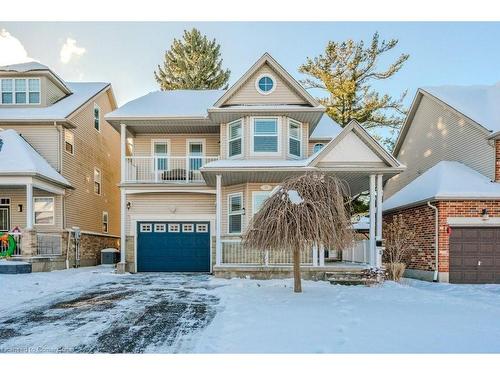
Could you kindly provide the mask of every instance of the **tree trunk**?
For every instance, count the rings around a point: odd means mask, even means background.
[[[295,247],[293,250],[293,262],[294,284],[294,292],[299,293],[303,292],[302,291],[301,282],[300,261],[300,247]]]

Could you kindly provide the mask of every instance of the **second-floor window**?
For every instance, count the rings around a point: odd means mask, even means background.
[[[99,195],[101,195],[102,186],[101,184],[102,178],[100,169],[96,168],[94,168],[94,192]]]
[[[100,131],[100,107],[96,104],[94,104],[93,119],[94,117],[94,128],[98,131]]]
[[[73,155],[74,155],[74,134],[70,131],[66,130],[64,131],[65,143],[65,151],[70,154]]]
[[[296,157],[300,157],[301,155],[302,143],[301,124],[293,120],[289,120],[289,135],[288,133],[289,141],[288,139],[289,145],[289,150],[288,148],[289,155]]]
[[[23,78],[7,78],[0,80],[0,88],[1,94],[0,99],[2,104],[40,104],[40,78],[31,78],[27,79]]]
[[[232,234],[240,234],[242,229],[243,202],[243,197],[242,193],[237,193],[235,194],[230,194],[228,197],[228,202],[228,232]]]
[[[278,153],[278,120],[275,118],[255,118],[253,126],[253,153]]]
[[[316,143],[315,145],[314,143],[313,149],[313,153],[319,152],[325,145],[322,143]]]
[[[228,156],[231,157],[240,156],[242,153],[242,121],[238,120],[233,122],[228,125]]]

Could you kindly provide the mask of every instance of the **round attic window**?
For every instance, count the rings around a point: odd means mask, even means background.
[[[258,92],[264,95],[267,95],[273,92],[276,86],[276,85],[275,81],[273,77],[267,74],[258,77],[256,81],[256,88]]]

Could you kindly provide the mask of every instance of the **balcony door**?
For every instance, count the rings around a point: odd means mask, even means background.
[[[197,171],[201,168],[203,164],[204,148],[204,142],[201,140],[188,140],[188,144],[189,166],[190,171]]]
[[[168,157],[169,153],[169,144],[167,140],[152,140],[152,153],[154,157],[153,164],[153,169],[157,179],[163,175],[165,171],[168,171],[169,167],[169,161]]]

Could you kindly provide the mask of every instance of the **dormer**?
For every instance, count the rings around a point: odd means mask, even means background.
[[[64,81],[46,66],[37,62],[28,62],[24,63],[2,66],[0,68],[0,107],[45,107],[49,106],[68,95],[72,93]]]

